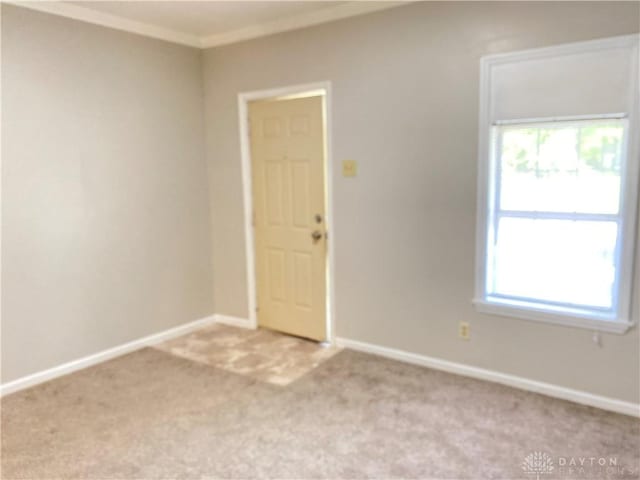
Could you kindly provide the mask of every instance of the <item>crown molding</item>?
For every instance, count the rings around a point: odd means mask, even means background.
[[[209,48],[261,37],[273,34],[302,28],[387,9],[410,3],[409,1],[352,1],[303,14],[295,15],[218,34],[201,36],[194,35],[124,18],[119,16],[101,12],[82,6],[55,1],[35,1],[1,0],[1,2],[42,12],[65,17],[93,24],[137,34],[178,44],[199,48]]]
[[[273,34],[307,27],[345,18],[361,15],[400,6],[410,2],[404,1],[352,1],[345,3],[302,14],[287,17],[227,32],[201,37],[201,48],[207,48],[230,44]]]
[[[201,48],[201,42],[198,36],[188,34],[145,23],[127,19],[73,4],[69,4],[56,1],[28,1],[2,0],[3,3],[9,4],[51,14],[65,17],[93,24],[137,34],[178,44]]]

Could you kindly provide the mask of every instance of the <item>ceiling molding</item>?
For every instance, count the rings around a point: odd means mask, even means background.
[[[77,5],[55,1],[32,1],[0,0],[5,3],[98,25],[197,48],[207,48],[220,46],[282,32],[288,31],[391,8],[410,3],[406,1],[352,1],[310,12],[286,17],[276,20],[217,34],[201,36],[190,34],[124,18]]]
[[[54,1],[26,1],[2,0],[6,3],[38,11],[65,17],[89,23],[111,28],[184,45],[201,48],[201,42],[198,36],[184,33],[149,24],[128,19],[122,17],[101,12],[81,6]]]
[[[409,2],[403,1],[353,1],[346,3],[284,18],[227,32],[201,37],[201,48],[209,48],[261,37],[273,34],[302,28],[329,22],[336,20],[387,9],[403,5]]]

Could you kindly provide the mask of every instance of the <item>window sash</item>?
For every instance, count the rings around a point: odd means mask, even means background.
[[[511,218],[540,219],[532,216],[522,216],[502,215],[497,211],[490,221],[489,229],[490,237],[487,245],[485,269],[484,295],[485,299],[496,299],[535,304],[540,308],[549,307],[558,307],[582,311],[586,313],[592,312],[596,316],[606,318],[614,318],[619,308],[621,276],[620,260],[621,256],[621,237],[622,225],[620,219],[603,218],[584,220],[575,220],[577,222],[586,221],[601,221],[616,224],[617,231],[616,242],[614,249],[614,267],[615,271],[612,295],[612,302],[610,308],[566,302],[561,302],[531,297],[504,294],[493,291],[492,286],[495,280],[494,267],[496,256],[496,248],[499,222],[500,218]],[[542,220],[573,220],[569,218],[555,218],[547,217]],[[606,214],[599,217],[608,217]]]
[[[496,124],[492,127],[491,142],[492,173],[489,177],[489,197],[490,205],[486,225],[487,241],[485,251],[484,292],[484,300],[495,300],[530,305],[538,309],[553,311],[557,309],[572,311],[598,318],[615,319],[620,308],[620,298],[622,274],[621,262],[625,212],[624,200],[628,157],[627,145],[628,127],[626,120],[617,115],[562,120],[552,119],[538,119],[534,122],[518,121],[512,123]],[[523,128],[527,127],[532,128],[557,129],[601,124],[610,121],[620,121],[623,131],[623,140],[620,177],[621,181],[618,213],[589,213],[579,212],[515,210],[501,209],[502,169],[502,138],[506,129]],[[579,222],[596,221],[615,223],[617,228],[616,243],[614,249],[614,267],[615,271],[612,295],[612,303],[610,308],[579,304],[497,293],[492,291],[491,287],[495,279],[493,266],[496,256],[495,250],[498,234],[499,223],[502,218],[518,218],[536,220],[563,220]]]
[[[616,311],[609,308],[594,306],[585,307],[584,305],[568,302],[561,302],[549,300],[541,300],[531,297],[513,295],[509,295],[497,293],[492,293],[487,295],[490,298],[509,301],[538,305],[541,307],[548,307],[548,306],[568,309],[589,312],[601,312],[603,317],[609,317],[611,313]]]
[[[519,120],[511,122],[505,122],[495,123],[491,128],[491,155],[493,167],[493,174],[490,187],[493,191],[493,197],[491,205],[493,211],[511,211],[515,212],[519,210],[501,210],[502,172],[502,161],[501,161],[503,138],[505,131],[526,128],[543,129],[547,130],[569,128],[577,128],[611,122],[618,122],[623,129],[620,176],[620,188],[618,198],[618,212],[613,215],[620,219],[624,217],[624,206],[628,156],[628,119],[620,114],[613,114],[594,117],[554,119],[537,119],[533,121]],[[589,212],[559,212],[545,212],[551,214],[565,214],[578,216]],[[536,210],[529,213],[538,213]],[[592,215],[601,215],[596,213]]]

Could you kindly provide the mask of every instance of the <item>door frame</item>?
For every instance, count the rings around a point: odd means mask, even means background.
[[[335,344],[335,238],[333,202],[332,136],[331,81],[304,84],[287,86],[264,90],[244,92],[238,94],[239,127],[244,211],[244,222],[247,274],[249,325],[252,329],[258,327],[257,310],[257,290],[255,256],[255,241],[252,220],[253,202],[251,154],[249,132],[249,118],[248,103],[255,100],[305,96],[316,93],[323,95],[325,143],[324,169],[325,173],[325,227],[328,233],[327,243],[326,274],[326,322],[327,342]]]

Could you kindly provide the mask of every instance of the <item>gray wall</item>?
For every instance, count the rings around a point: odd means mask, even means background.
[[[211,314],[213,310],[208,186],[204,155],[203,98],[200,51],[84,23],[2,5],[2,382],[7,381]]]
[[[438,357],[634,402],[639,402],[639,341],[637,328],[624,336],[604,335],[602,348],[594,344],[589,331],[479,314],[472,307],[474,271],[479,75],[480,55],[639,32],[639,3],[557,2],[437,3],[426,2],[206,51],[204,58],[207,130],[207,152],[210,174],[214,267],[214,293],[217,313],[248,317],[237,102],[237,93],[329,79],[333,86],[334,187],[337,332],[339,336]],[[360,162],[357,179],[341,178],[339,161],[349,158]],[[471,321],[471,341],[459,340],[457,330],[459,320]]]
[[[639,402],[639,329],[622,336],[605,334],[602,347],[595,346],[588,331],[478,314],[472,309],[474,259],[479,57],[485,54],[639,32],[639,3],[571,3],[451,3],[422,3],[205,51],[206,133],[203,124],[202,54],[196,50],[10,6],[2,5],[2,378],[4,382],[211,314],[215,295],[217,313],[247,317],[246,278],[236,93],[329,79],[333,84],[334,188],[338,335],[518,375],[630,401]],[[357,179],[339,177],[339,162],[347,157],[360,162]],[[471,341],[458,340],[458,321],[471,321]]]

